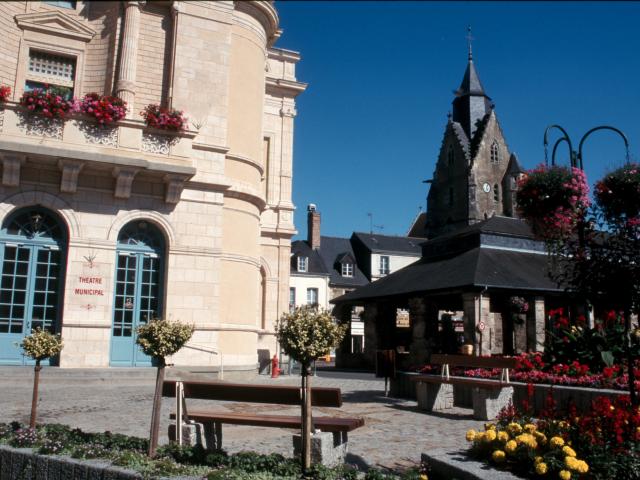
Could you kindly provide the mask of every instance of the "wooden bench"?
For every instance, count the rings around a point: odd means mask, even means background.
[[[254,412],[238,413],[206,408],[187,408],[186,399],[193,399],[301,406],[301,391],[300,387],[228,383],[220,381],[209,382],[168,380],[164,382],[162,396],[176,398],[176,411],[169,416],[176,421],[175,430],[177,443],[182,443],[182,428],[185,423],[194,422],[201,423],[204,427],[205,447],[211,450],[222,448],[222,424],[247,425],[263,427],[302,429],[302,415],[267,415]],[[332,432],[334,447],[343,446],[346,453],[347,433],[364,425],[364,420],[360,418],[325,416],[312,416],[312,431]],[[338,408],[343,405],[340,388],[312,388],[312,406]]]
[[[420,407],[429,411],[438,411],[452,408],[455,403],[454,399],[455,385],[471,387],[472,392],[472,398],[474,413],[474,418],[485,420],[495,418],[500,410],[513,399],[513,388],[510,384],[509,375],[509,369],[516,368],[516,359],[508,357],[484,357],[461,355],[433,354],[430,360],[430,364],[442,366],[441,375],[418,375],[411,378],[412,382],[417,382],[417,396]],[[500,380],[490,379],[450,376],[450,366],[473,368],[501,368]]]

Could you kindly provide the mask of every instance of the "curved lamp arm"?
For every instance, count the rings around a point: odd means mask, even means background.
[[[625,134],[620,130],[614,127],[605,125],[592,128],[592,129],[585,133],[580,141],[579,145],[578,154],[579,168],[583,170],[583,165],[582,148],[585,141],[588,136],[596,131],[601,130],[609,130],[614,132],[618,134],[623,139],[625,146],[625,153],[626,163],[629,164],[630,163],[629,150],[629,143],[627,138]]]
[[[553,124],[548,126],[545,130],[544,137],[545,163],[548,167],[548,155],[547,151],[548,147],[548,134],[549,130],[556,128],[563,133],[563,137],[557,141],[552,152],[552,166],[555,166],[555,157],[556,149],[562,139],[568,143],[569,152],[569,156],[572,166],[574,166],[574,155],[571,141],[569,136],[565,129],[557,124]]]

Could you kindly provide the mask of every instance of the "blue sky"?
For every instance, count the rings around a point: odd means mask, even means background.
[[[307,91],[298,97],[298,113],[295,126],[293,201],[297,207],[295,221],[301,239],[306,235],[306,205],[315,202],[322,215],[322,235],[349,237],[352,231],[369,231],[372,212],[375,232],[404,235],[426,199],[427,186],[421,181],[432,177],[453,95],[461,81],[467,62],[466,27],[472,24],[474,60],[487,94],[491,97],[511,151],[516,152],[525,168],[532,168],[544,160],[542,140],[545,127],[556,122],[568,130],[576,149],[581,136],[594,126],[608,123],[622,129],[630,139],[632,160],[640,160],[640,37],[637,32],[640,17],[640,2],[300,2],[277,1],[283,34],[276,46],[298,51],[303,55],[297,71],[299,80],[310,83]],[[599,132],[589,137],[584,147],[585,169],[591,184],[624,161],[623,142],[612,134]],[[566,153],[557,156],[566,162]]]

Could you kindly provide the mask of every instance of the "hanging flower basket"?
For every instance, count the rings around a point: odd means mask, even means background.
[[[184,115],[184,112],[178,110],[165,108],[154,104],[150,104],[141,113],[148,127],[163,130],[178,132],[185,130],[187,121]]]
[[[583,217],[590,204],[588,195],[589,189],[584,172],[580,169],[556,166],[548,167],[541,165],[528,173],[518,182],[517,201],[519,214],[529,223],[536,234],[544,238],[553,239],[564,238],[572,233],[578,223]]]
[[[603,179],[596,183],[595,190],[595,198],[597,203],[601,208],[608,220],[629,220],[634,219],[640,216],[640,165],[633,163],[622,167],[605,176]]]
[[[4,85],[0,85],[0,102],[7,102],[11,94],[11,88],[8,86]]]
[[[97,93],[89,93],[75,103],[74,110],[79,113],[89,116],[95,119],[100,126],[107,126],[122,119],[126,116],[127,108],[127,104],[120,98],[112,96],[102,96]]]
[[[511,309],[514,313],[521,314],[527,313],[529,309],[529,304],[523,297],[517,296],[512,296],[510,299],[510,303]]]
[[[25,108],[31,113],[38,114],[48,118],[53,118],[64,119],[67,114],[72,110],[72,102],[66,100],[54,90],[41,89],[37,88],[31,91],[25,91],[20,99],[20,105]]]

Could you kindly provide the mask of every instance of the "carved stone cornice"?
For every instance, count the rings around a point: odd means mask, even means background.
[[[57,10],[48,11],[14,15],[15,21],[19,28],[23,30],[31,30],[59,36],[62,36],[85,42],[89,42],[97,32],[87,25],[73,17]]]
[[[266,34],[268,47],[272,46],[282,33],[282,30],[279,29],[279,18],[277,12],[271,2],[251,0],[251,1],[241,0],[243,1],[235,1],[234,4],[235,9],[251,16],[258,20],[264,29]]]

